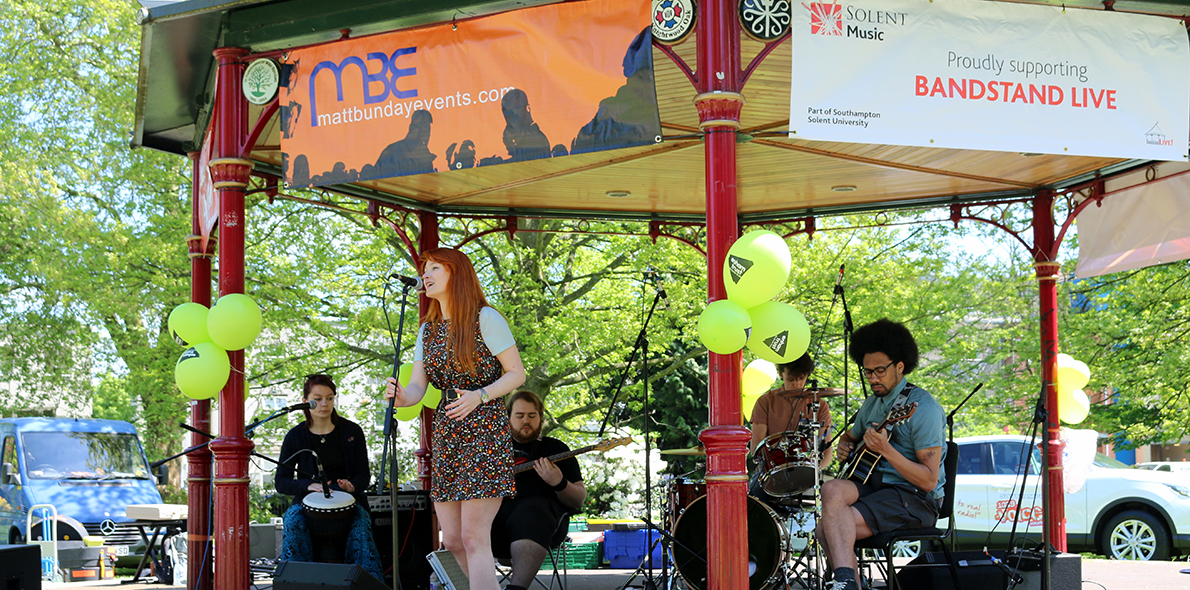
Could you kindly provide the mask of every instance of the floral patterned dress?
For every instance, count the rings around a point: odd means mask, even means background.
[[[475,326],[476,342],[476,365],[474,373],[465,373],[454,364],[449,344],[450,320],[444,320],[435,334],[426,326],[423,342],[423,365],[429,382],[444,392],[433,418],[431,499],[436,502],[458,501],[485,498],[498,498],[515,495],[515,482],[512,472],[511,440],[504,405],[498,398],[478,407],[461,421],[447,417],[445,408],[449,403],[447,392],[451,389],[477,390],[495,382],[504,374],[501,364],[484,343],[477,318]]]

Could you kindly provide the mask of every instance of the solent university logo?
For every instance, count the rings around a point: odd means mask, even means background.
[[[811,34],[834,36],[842,36],[844,32],[842,22],[842,6],[837,3],[829,4],[818,2],[813,2],[809,4],[801,4],[810,12],[810,18]]]

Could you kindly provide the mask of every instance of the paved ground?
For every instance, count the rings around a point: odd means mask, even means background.
[[[1190,590],[1190,574],[1181,573],[1181,569],[1190,571],[1190,564],[1184,561],[1174,562],[1126,562],[1095,559],[1083,559],[1082,564],[1082,584],[1075,586],[1055,586],[1052,590],[1094,590],[1100,588],[1104,590]],[[630,580],[633,572],[629,570],[598,569],[594,570],[571,570],[567,578],[569,590],[616,590],[631,582],[628,587],[639,590],[643,587],[644,578],[638,576]],[[120,586],[119,581],[106,581],[68,584],[43,584],[43,588],[67,589],[100,586]],[[134,586],[126,586],[129,590],[172,589],[184,589],[184,587],[153,584],[138,584]],[[255,585],[256,590],[270,590],[271,586],[267,581]],[[543,574],[543,581],[548,582]]]

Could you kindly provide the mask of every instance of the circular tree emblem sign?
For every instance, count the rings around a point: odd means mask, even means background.
[[[696,5],[694,0],[652,0],[652,36],[659,42],[666,44],[676,44],[681,42],[693,31],[696,20]]]
[[[246,99],[251,103],[257,105],[264,105],[271,101],[277,91],[279,84],[279,70],[276,64],[270,59],[265,58],[253,61],[245,70],[242,81],[242,91]]]
[[[737,6],[740,23],[745,33],[755,40],[767,43],[777,40],[790,30],[792,5],[786,0],[740,0]]]

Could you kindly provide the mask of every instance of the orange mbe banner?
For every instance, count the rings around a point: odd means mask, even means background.
[[[284,59],[290,68],[280,96],[285,180],[290,187],[298,188],[476,167],[657,143],[661,139],[652,61],[649,2],[637,0],[588,0],[519,10],[488,17],[431,27],[334,42],[289,53]]]

